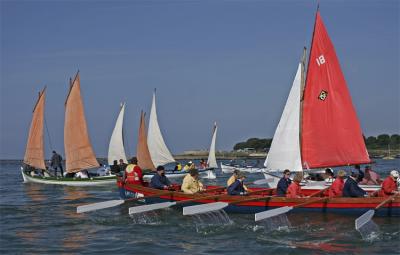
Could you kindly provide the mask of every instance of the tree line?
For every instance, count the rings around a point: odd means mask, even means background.
[[[394,149],[400,149],[400,135],[396,134],[391,135],[385,134],[381,134],[376,137],[372,136],[366,137],[364,135],[364,140],[366,144],[367,149],[380,149],[385,150],[389,148]],[[249,138],[247,141],[243,142],[236,143],[233,148],[235,150],[243,150],[246,148],[253,148],[257,151],[261,152],[262,151],[267,151],[270,147],[272,142],[272,138],[261,139],[257,138]]]

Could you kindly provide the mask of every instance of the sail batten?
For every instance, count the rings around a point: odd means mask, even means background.
[[[120,161],[118,160],[122,159],[126,164],[127,162],[124,145],[123,136],[123,124],[125,107],[125,103],[123,103],[120,110],[110,141],[109,145],[108,156],[108,165],[112,165],[114,160]]]
[[[164,165],[169,163],[176,162],[166,145],[162,136],[158,122],[157,116],[155,96],[155,91],[153,97],[152,104],[149,121],[148,136],[147,138],[148,146],[152,161],[155,166]]]
[[[264,164],[267,170],[282,170],[289,169],[292,171],[302,171],[302,168],[300,152],[299,131],[300,109],[300,103],[302,63],[299,63],[297,71],[293,83],[280,120],[275,132],[270,149]]]
[[[214,123],[213,131],[212,135],[212,139],[210,147],[209,154],[207,162],[208,167],[214,168],[218,168],[217,162],[216,159],[215,151],[216,141],[217,130],[218,128],[216,123]]]
[[[44,152],[44,140],[43,135],[44,119],[45,97],[45,88],[39,93],[39,97],[34,107],[31,124],[30,128],[27,142],[26,149],[23,162],[28,165],[38,169],[45,169]]]
[[[79,72],[70,86],[70,90],[65,103],[65,112],[64,135],[64,141],[66,164],[66,171],[69,173],[77,172],[86,169],[94,168],[100,166],[96,158],[89,138],[82,100],[81,97]]]
[[[304,97],[302,117],[301,142],[302,162],[310,168],[315,168],[331,166],[359,164],[370,162],[369,156],[363,138],[361,129],[352,100],[333,45],[331,41],[318,11],[317,11],[308,67]]]
[[[145,125],[145,113],[142,111],[141,113],[138,138],[137,150],[137,154],[138,164],[142,169],[146,169],[155,170],[155,167],[152,161],[149,150],[147,142],[146,128]]]

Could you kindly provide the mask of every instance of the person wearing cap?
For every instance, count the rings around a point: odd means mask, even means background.
[[[61,155],[60,155],[53,150],[52,152],[53,154],[51,158],[51,161],[50,166],[53,168],[54,172],[54,176],[58,177],[57,176],[57,171],[58,167],[60,169],[61,177],[65,176],[63,174],[62,159]]]
[[[197,169],[191,169],[188,174],[184,177],[181,187],[181,189],[184,193],[189,194],[193,194],[203,190],[203,185],[199,180],[199,173]]]
[[[227,191],[229,195],[246,195],[247,193],[244,187],[244,185],[243,183],[246,177],[243,173],[239,172],[237,177],[236,181],[231,184],[228,188]]]
[[[187,164],[186,163],[183,169],[183,170],[188,171],[192,169],[195,169],[195,166],[193,162],[191,161],[190,160]]]
[[[288,198],[296,198],[303,197],[303,195],[301,193],[301,189],[300,184],[301,180],[302,182],[303,176],[301,173],[297,173],[293,179],[293,180],[287,189],[286,196]]]
[[[383,181],[382,186],[380,191],[379,196],[386,197],[387,197],[398,194],[400,193],[397,190],[397,183],[396,183],[399,177],[399,172],[395,170],[393,170],[389,173],[391,174]]]
[[[324,181],[327,183],[333,183],[335,179],[333,171],[331,168],[326,168],[325,171]]]
[[[356,180],[358,183],[362,181],[365,175],[363,171],[361,169],[360,165],[357,164],[355,165],[354,166],[355,169],[351,172],[354,172],[358,174],[358,176]]]
[[[236,169],[233,172],[232,176],[227,180],[227,187],[231,186],[238,178],[239,174],[240,174],[240,170]],[[248,191],[248,189],[246,185],[243,185],[244,188],[247,193]]]
[[[142,169],[139,167],[137,158],[135,157],[134,157],[130,160],[130,164],[126,167],[125,172],[125,183],[129,184],[142,185],[143,185],[143,176]]]
[[[369,185],[379,185],[383,182],[380,180],[380,176],[376,172],[372,170],[370,166],[365,166],[365,174],[363,179],[360,183],[360,184]]]
[[[329,189],[328,194],[329,197],[341,197],[343,193],[344,183],[344,177],[346,176],[346,172],[343,170],[339,170],[336,178]]]
[[[287,169],[283,171],[283,176],[279,181],[277,185],[276,192],[277,196],[281,196],[282,197],[286,196],[286,193],[288,188],[291,183],[292,182],[290,178],[289,179],[291,172],[290,174],[290,170]]]
[[[367,193],[363,189],[358,186],[358,183],[359,173],[353,170],[350,176],[346,181],[343,188],[343,192],[342,196],[345,197],[362,197],[367,196]]]
[[[163,190],[169,189],[171,187],[171,183],[167,177],[165,175],[165,168],[162,166],[158,166],[157,168],[157,172],[151,179],[150,183],[150,187]]]

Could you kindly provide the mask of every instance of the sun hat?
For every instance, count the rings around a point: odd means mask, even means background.
[[[390,173],[390,175],[396,178],[400,177],[399,176],[399,175],[398,171],[394,170],[393,169]]]

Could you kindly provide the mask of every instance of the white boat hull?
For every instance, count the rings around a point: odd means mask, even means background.
[[[32,183],[51,184],[55,185],[78,186],[93,186],[108,185],[112,185],[116,183],[116,176],[113,175],[109,176],[97,177],[89,179],[81,179],[63,178],[57,179],[53,177],[34,177],[27,175],[22,169],[21,172],[23,179],[25,183]]]
[[[213,168],[209,168],[205,169],[202,169],[198,170],[200,175],[202,175],[203,178],[211,179],[215,179],[216,177],[214,171],[213,173]],[[176,171],[172,173],[165,172],[167,173],[165,174],[168,179],[181,178],[185,177],[189,172],[187,171],[183,171]],[[155,175],[153,174],[145,174],[144,176],[143,174],[143,179],[148,180],[149,180]]]
[[[234,170],[240,170],[242,172],[253,173],[257,173],[262,172],[264,168],[248,167],[233,166],[227,165],[221,163],[221,169],[223,173],[233,173]]]

